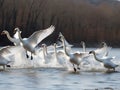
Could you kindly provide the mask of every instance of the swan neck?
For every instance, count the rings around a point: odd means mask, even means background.
[[[44,51],[46,55],[48,54],[47,50],[47,46],[44,46],[44,50],[46,51]]]
[[[45,47],[43,47],[43,57],[45,61]]]
[[[83,52],[86,52],[86,47],[84,42],[82,46],[83,46]]]
[[[98,59],[95,53],[95,51],[93,54],[95,59],[100,62],[103,62],[99,59]]]
[[[57,60],[57,54],[56,45],[54,45],[54,47],[55,57]]]
[[[13,39],[7,31],[7,35],[6,33],[8,39],[12,42],[13,42]]]
[[[70,55],[67,51],[64,38],[63,39],[63,48],[67,56],[71,56]]]
[[[23,40],[21,36],[21,34],[22,33],[18,32],[18,35],[21,42],[23,42]]]

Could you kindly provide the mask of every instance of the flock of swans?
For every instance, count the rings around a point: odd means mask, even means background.
[[[102,47],[95,50],[90,51],[86,51],[85,42],[81,41],[83,51],[74,51],[72,50],[73,45],[69,44],[65,38],[60,32],[59,37],[60,46],[56,43],[53,44],[55,45],[48,46],[45,44],[40,45],[42,46],[38,46],[39,43],[48,36],[52,34],[56,28],[52,25],[46,29],[42,30],[35,31],[30,37],[26,38],[22,38],[21,35],[22,31],[18,28],[15,28],[14,31],[15,33],[13,37],[11,36],[10,36],[9,32],[5,30],[1,33],[2,35],[5,34],[9,40],[13,43],[14,43],[14,46],[5,46],[0,49],[0,66],[3,66],[4,71],[5,69],[5,67],[9,67],[18,66],[22,64],[23,64],[25,67],[27,63],[29,66],[32,62],[33,63],[33,65],[35,60],[39,67],[41,65],[38,63],[43,63],[41,64],[52,66],[53,64],[57,66],[67,67],[68,63],[70,64],[75,72],[80,70],[82,65],[91,63],[90,58],[93,57],[92,59],[96,60],[98,63],[102,63],[104,67],[108,69],[108,70],[112,70],[115,71],[115,68],[119,66],[113,62],[112,63],[112,59],[114,59],[114,57],[109,57],[108,54],[111,47],[108,47],[106,43],[104,42],[102,42]],[[102,58],[97,57],[102,54]],[[22,60],[21,62],[18,60]],[[23,62],[25,63],[20,63]]]

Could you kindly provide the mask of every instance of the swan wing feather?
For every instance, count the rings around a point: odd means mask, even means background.
[[[39,43],[45,38],[51,34],[52,34],[53,30],[54,32],[55,27],[51,25],[50,27],[44,30],[40,30],[35,32],[28,38],[28,42],[30,43],[32,47],[36,47],[34,46],[38,45],[38,43]]]
[[[0,50],[0,55],[3,56],[1,55],[5,55],[11,52],[7,49],[11,46],[4,46],[6,47],[2,47]]]

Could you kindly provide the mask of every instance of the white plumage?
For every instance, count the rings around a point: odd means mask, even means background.
[[[71,53],[67,48],[67,46],[65,42],[64,36],[62,34],[61,38],[63,43],[63,47],[66,55],[69,57],[69,60],[73,65],[74,70],[76,73],[77,69],[81,69],[79,67],[80,63],[81,65],[83,54],[79,53],[81,54],[77,53]],[[75,65],[77,65],[77,68],[75,68]]]
[[[91,52],[94,56],[95,60],[99,61],[99,62],[103,63],[105,68],[112,69],[115,71],[115,68],[119,65],[114,64],[111,60],[114,58],[98,58],[96,55],[95,51],[90,51],[89,54],[91,54]]]
[[[37,49],[38,51],[37,45],[45,38],[51,34],[52,34],[55,28],[52,24],[50,27],[44,30],[35,31],[29,38],[23,39],[22,40],[21,33],[19,32],[22,32],[18,29],[20,28],[15,28],[15,31],[17,31],[19,36],[20,41],[22,44],[22,45],[26,51],[32,52],[31,53],[31,60],[32,58],[32,54],[36,54]]]
[[[0,66],[3,66],[4,71],[5,70],[5,66],[10,67],[9,63],[13,62],[14,61],[10,59],[13,59],[14,55],[10,52],[10,49],[13,47],[9,46],[6,46],[0,49]]]
[[[11,37],[8,31],[4,30],[3,30],[1,34],[3,35],[4,33],[10,41],[14,43],[14,45],[17,45],[15,46],[20,45],[20,40],[16,37]],[[14,35],[17,36],[17,33]]]

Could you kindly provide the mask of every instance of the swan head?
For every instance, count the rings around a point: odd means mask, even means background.
[[[82,45],[85,45],[85,42],[83,41],[82,40],[80,44]]]
[[[8,34],[8,31],[4,30],[3,30],[1,34],[1,35]]]
[[[61,41],[65,40],[64,39],[64,37],[60,31],[58,39]]]
[[[22,31],[21,32],[19,28],[15,28],[14,31],[14,33],[18,32],[21,33]]]
[[[46,47],[47,45],[46,44],[42,44],[41,47]]]
[[[57,43],[60,44],[62,43],[62,38],[63,36],[61,32],[60,31],[58,38],[57,39]]]
[[[56,43],[54,43],[55,48],[56,47]]]
[[[61,32],[59,33],[59,37],[62,37],[63,36]]]
[[[103,42],[99,45],[102,47],[104,47],[108,45],[104,42]]]
[[[95,51],[90,51],[89,54],[92,54],[93,53],[94,55]]]

